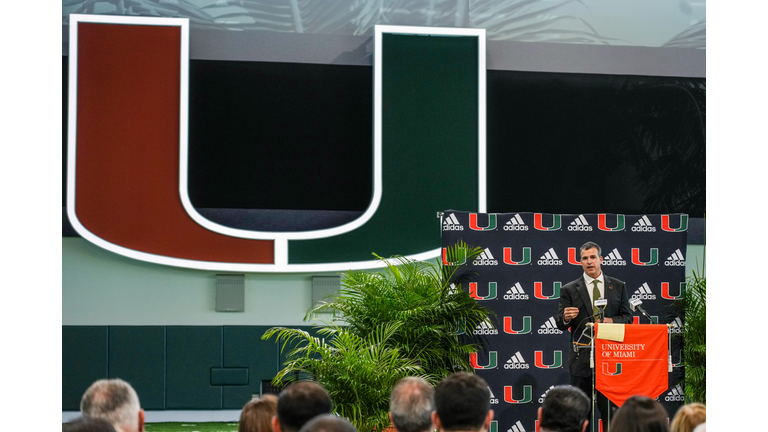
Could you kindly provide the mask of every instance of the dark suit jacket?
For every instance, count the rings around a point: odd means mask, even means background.
[[[579,339],[587,323],[592,322],[592,308],[588,290],[592,288],[587,286],[583,276],[578,279],[570,282],[562,288],[556,320],[558,329],[563,330],[571,329],[571,342]],[[605,317],[613,319],[614,323],[632,323],[632,315],[624,282],[603,274],[605,284],[604,297],[609,301],[605,308]],[[589,366],[590,349],[582,349],[574,352],[572,342],[568,347],[569,355],[569,368],[571,376],[591,376],[591,370]],[[578,316],[565,325],[563,321],[565,307],[576,307],[580,310]],[[581,342],[590,342],[587,338]]]

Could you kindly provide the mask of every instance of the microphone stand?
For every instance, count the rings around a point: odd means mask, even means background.
[[[637,305],[636,308],[638,310],[647,318],[648,318],[651,324],[653,324],[653,320],[649,314],[639,305]]]

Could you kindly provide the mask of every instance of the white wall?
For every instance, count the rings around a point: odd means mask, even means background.
[[[62,325],[309,325],[302,320],[311,303],[311,284],[313,275],[332,275],[336,273],[288,274],[245,274],[245,312],[215,312],[215,292],[216,272],[184,269],[158,265],[130,259],[104,250],[81,238],[62,238]]]

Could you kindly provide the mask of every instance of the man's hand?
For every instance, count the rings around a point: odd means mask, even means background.
[[[564,321],[567,321],[566,322],[571,320],[577,316],[579,312],[579,309],[575,307],[566,307],[564,310]]]
[[[614,322],[612,318],[607,317],[605,318],[604,318],[602,322],[605,323],[612,323]]]

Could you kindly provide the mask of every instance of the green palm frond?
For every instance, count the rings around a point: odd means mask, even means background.
[[[482,252],[482,248],[473,248],[462,242],[446,249],[444,255],[434,263],[411,260],[401,256],[386,258],[373,254],[384,263],[384,268],[378,272],[356,270],[342,274],[340,290],[334,297],[317,303],[308,310],[304,320],[327,320],[326,313],[331,313],[333,320],[343,320],[344,326],[329,322],[320,327],[315,337],[303,330],[275,327],[266,332],[262,339],[276,338],[288,351],[286,363],[275,379],[276,383],[293,380],[300,374],[309,375],[327,389],[334,401],[336,413],[349,419],[361,432],[379,430],[389,425],[388,412],[389,395],[394,384],[404,376],[421,376],[433,384],[455,371],[474,372],[469,360],[470,354],[480,349],[479,340],[473,336],[458,334],[460,329],[474,327],[489,320],[493,313],[482,306],[465,291],[455,275]]]
[[[684,299],[674,302],[677,309],[684,313],[682,360],[685,367],[684,384],[685,395],[688,400],[706,404],[706,278],[700,276],[694,271],[692,276],[687,279]]]

